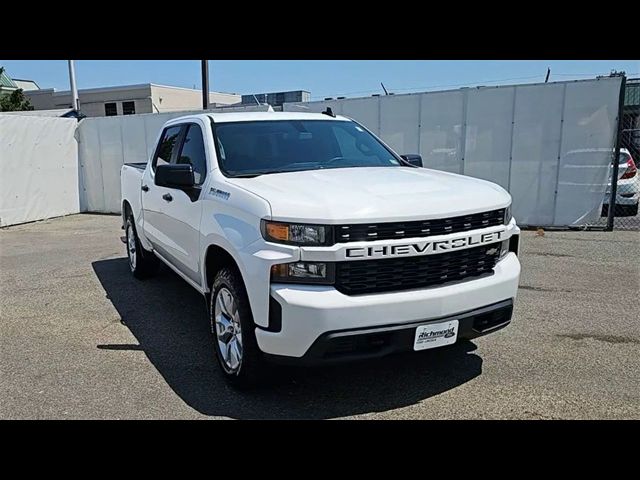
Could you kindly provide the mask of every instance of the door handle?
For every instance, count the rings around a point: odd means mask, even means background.
[[[143,184],[141,187],[141,190],[145,192],[149,191],[149,187],[148,186]]]
[[[166,201],[171,202],[173,199],[172,195],[169,193],[167,193],[162,196],[162,198]]]

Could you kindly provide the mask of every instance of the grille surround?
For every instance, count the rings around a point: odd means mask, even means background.
[[[401,222],[350,224],[336,225],[334,229],[335,243],[345,243],[361,241],[370,241],[428,237],[429,236],[464,232],[493,226],[504,225],[505,208],[454,217],[426,220]]]
[[[465,281],[493,274],[493,270],[499,259],[501,242],[495,242],[490,244],[449,252],[429,255],[339,262],[336,263],[335,288],[346,295],[356,295],[391,292],[432,287],[455,281]],[[493,254],[486,253],[492,249],[496,249]]]

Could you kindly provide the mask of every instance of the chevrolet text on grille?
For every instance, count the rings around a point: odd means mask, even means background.
[[[495,242],[500,240],[504,231],[496,231],[498,232],[485,233],[457,238],[438,241],[429,241],[406,244],[347,248],[345,251],[345,258],[379,257],[424,254],[431,254]]]

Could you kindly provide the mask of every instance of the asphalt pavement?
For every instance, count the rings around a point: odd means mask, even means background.
[[[166,267],[157,277],[141,283],[129,274],[119,217],[85,214],[0,229],[0,418],[64,419],[69,418],[133,419],[142,418],[324,419],[331,418],[402,419],[503,418],[513,419],[640,418],[640,233],[632,231],[602,232],[523,232],[521,257],[523,272],[512,325],[494,334],[455,346],[344,366],[314,369],[290,368],[279,370],[270,386],[243,393],[228,387],[217,370],[203,298]]]

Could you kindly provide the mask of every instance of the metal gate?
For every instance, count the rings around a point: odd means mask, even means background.
[[[640,198],[640,173],[637,169],[640,165],[640,78],[627,79],[624,74],[613,73],[612,76],[622,76],[618,117],[618,126],[614,152],[611,165],[611,174],[607,188],[607,194],[602,206],[600,221],[594,223],[592,227],[601,227],[609,231],[614,230],[640,230],[640,216],[637,211]],[[614,204],[614,208],[609,207]]]

